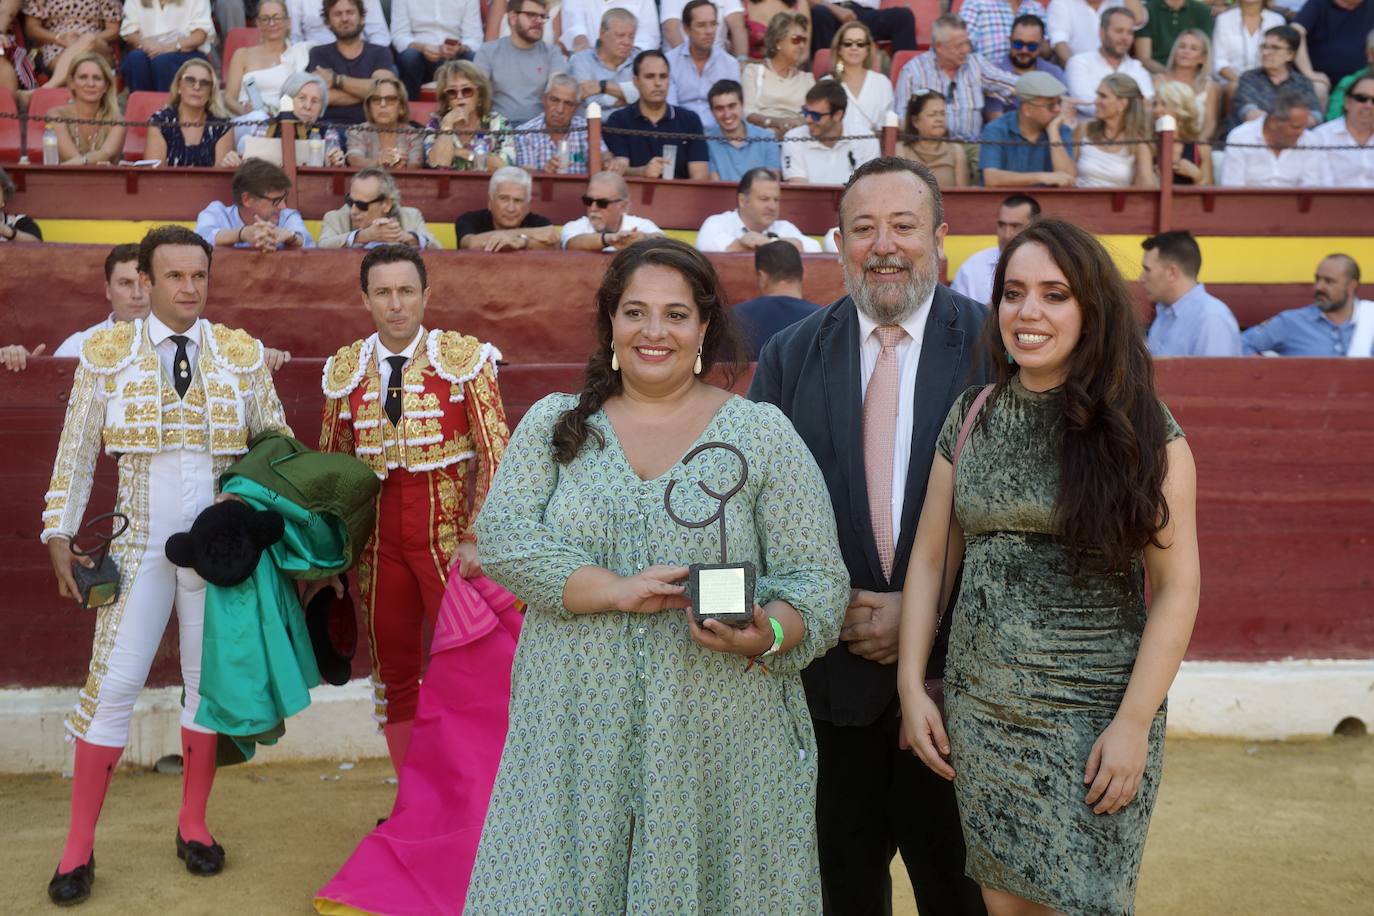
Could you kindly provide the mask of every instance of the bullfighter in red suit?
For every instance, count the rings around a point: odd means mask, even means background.
[[[435,620],[452,563],[466,579],[481,574],[472,527],[510,436],[496,380],[497,349],[458,332],[425,329],[421,321],[430,296],[423,259],[410,247],[389,245],[372,249],[361,262],[362,299],[374,318],[377,333],[340,349],[325,365],[323,379],[325,401],[320,449],[352,454],[369,465],[382,481],[375,530],[358,566],[371,649],[375,718],[382,724],[394,768],[400,773],[415,716],[423,656],[423,622]]]

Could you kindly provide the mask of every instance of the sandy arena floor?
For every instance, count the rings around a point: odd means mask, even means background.
[[[1215,741],[1170,741],[1164,781],[1145,856],[1138,902],[1140,915],[1181,914],[1204,916],[1338,916],[1374,913],[1374,736],[1309,743],[1261,744]],[[360,837],[388,809],[395,789],[384,782],[390,767],[370,759],[344,771],[334,762],[232,768],[219,774],[210,821],[229,853],[229,868],[220,877],[199,880],[187,874],[173,852],[180,778],[127,770],[120,772],[105,807],[97,843],[97,879],[93,899],[78,911],[84,915],[309,914],[311,894],[331,875]],[[54,913],[44,890],[61,848],[66,826],[69,782],[53,776],[0,777],[0,913]],[[908,916],[916,912],[903,876],[897,913]]]

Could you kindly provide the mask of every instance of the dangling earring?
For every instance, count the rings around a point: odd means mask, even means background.
[[[1008,365],[1014,365],[1015,363],[1013,356],[1011,355],[1009,351],[1004,351],[1005,358]]]
[[[620,367],[618,359],[618,355],[614,347],[611,347],[612,353],[610,365],[612,371],[619,371]]]
[[[702,358],[702,349],[699,347],[694,366],[694,374],[698,375],[703,371]]]

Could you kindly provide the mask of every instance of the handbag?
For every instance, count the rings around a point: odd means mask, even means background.
[[[940,584],[937,593],[937,601],[944,596],[948,556],[954,517],[954,502],[953,483],[957,478],[958,461],[978,415],[994,389],[995,385],[987,385],[976,396],[962,424],[957,437],[951,460],[953,474],[952,479],[949,523],[941,566]],[[927,694],[935,703],[943,719],[945,712],[944,678],[926,678],[924,685]],[[951,609],[947,606],[941,606],[938,613],[935,630],[937,634],[946,613]],[[955,596],[951,594],[949,604],[953,603]]]

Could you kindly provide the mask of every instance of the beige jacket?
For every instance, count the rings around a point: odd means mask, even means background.
[[[351,247],[353,232],[348,206],[343,206],[324,215],[317,245],[321,248],[336,248]],[[416,208],[401,206],[400,211],[400,223],[404,231],[415,233],[421,242],[421,247],[427,249],[442,249],[442,245],[430,232],[420,211]]]

